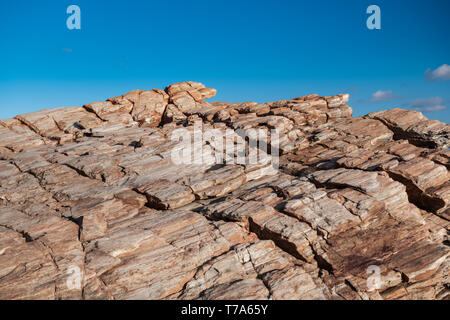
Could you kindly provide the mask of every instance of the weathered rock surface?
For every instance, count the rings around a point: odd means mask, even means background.
[[[81,107],[50,109],[0,120],[0,299],[449,299],[450,250],[449,246],[450,212],[449,147],[450,125],[426,119],[420,112],[397,109],[372,113],[365,117],[352,118],[348,95],[322,97],[315,95],[267,103],[247,102],[243,103],[205,102],[217,92],[197,82],[184,82],[169,86],[164,90],[137,90],[104,102],[94,102]],[[215,130],[250,152],[257,151],[272,161],[257,163],[233,161],[240,151],[221,150],[222,142],[205,138],[183,157],[193,159],[177,165],[173,160],[173,152],[179,149],[178,139],[172,139],[177,129],[185,128],[184,135],[196,139],[194,127],[199,125],[204,130]],[[251,141],[262,137],[243,138],[239,132],[244,129],[261,129],[272,143],[277,139],[270,129],[278,129],[278,147],[256,148]],[[278,153],[279,169],[273,166]]]

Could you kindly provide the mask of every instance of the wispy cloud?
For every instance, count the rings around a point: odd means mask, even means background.
[[[370,99],[371,102],[380,101],[384,101],[391,100],[398,97],[396,94],[395,94],[390,90],[385,91],[381,90],[379,90],[374,93],[373,93],[371,98]]]
[[[71,48],[61,48],[61,50],[65,52],[72,53],[73,51],[73,49]]]
[[[431,82],[438,81],[443,81],[450,80],[450,65],[444,64],[443,65],[434,70],[429,69],[425,71],[424,75],[425,79]]]
[[[447,109],[447,107],[443,105],[438,105],[434,106],[431,106],[414,109],[417,111],[424,112],[424,113],[429,112],[435,112],[445,110]]]
[[[405,104],[405,106],[411,109],[422,112],[433,112],[445,110],[447,109],[447,107],[444,103],[444,99],[440,97],[431,97],[433,98],[421,99],[417,99],[409,101]]]

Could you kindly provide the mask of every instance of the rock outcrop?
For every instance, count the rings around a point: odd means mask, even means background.
[[[79,107],[44,110],[0,120],[0,299],[449,299],[450,250],[449,246],[450,208],[449,152],[450,126],[427,118],[415,111],[395,109],[353,118],[347,95],[321,97],[316,95],[266,103],[247,102],[243,103],[207,102],[217,92],[197,82],[184,82],[169,86],[164,90],[137,90],[121,96]],[[241,144],[247,156],[253,151],[269,160],[255,163],[235,161],[239,151],[220,148],[223,141],[196,137],[196,127],[231,139],[232,146]],[[198,142],[183,157],[183,163],[175,163],[173,157],[183,136]],[[261,136],[242,137],[242,130],[259,129]]]

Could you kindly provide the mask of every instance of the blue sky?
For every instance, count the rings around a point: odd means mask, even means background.
[[[297,0],[210,0],[168,1],[136,0],[120,1],[86,0],[30,1],[16,0],[0,2],[0,65],[0,118],[12,117],[21,113],[63,106],[77,106],[119,95],[135,89],[163,88],[169,84],[187,80],[198,81],[219,90],[214,100],[235,102],[244,101],[264,102],[295,97],[312,93],[327,95],[347,92],[351,94],[350,104],[357,115],[393,107],[405,107],[439,111],[424,113],[427,117],[450,123],[450,82],[447,76],[450,60],[450,0],[411,1],[403,0],[328,0],[303,1]],[[66,26],[67,7],[74,4],[81,8],[81,30],[68,30]],[[381,8],[381,30],[368,30],[366,8],[374,3]]]

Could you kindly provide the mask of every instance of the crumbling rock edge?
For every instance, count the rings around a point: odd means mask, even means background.
[[[449,213],[450,185],[448,173],[449,161],[449,125],[425,118],[420,112],[398,109],[377,112],[353,119],[346,94],[324,97],[313,95],[266,103],[247,102],[243,103],[207,102],[217,92],[197,82],[182,82],[163,89],[137,90],[121,96],[76,107],[44,110],[0,120],[0,299],[449,299]],[[263,129],[273,141],[272,129],[278,129],[279,169],[275,170],[272,163],[191,163],[176,165],[170,157],[176,144],[170,137],[177,129],[184,128],[189,136],[199,122],[204,130]],[[217,150],[217,145],[203,140],[195,152],[208,153]],[[237,131],[227,132],[237,140]]]

